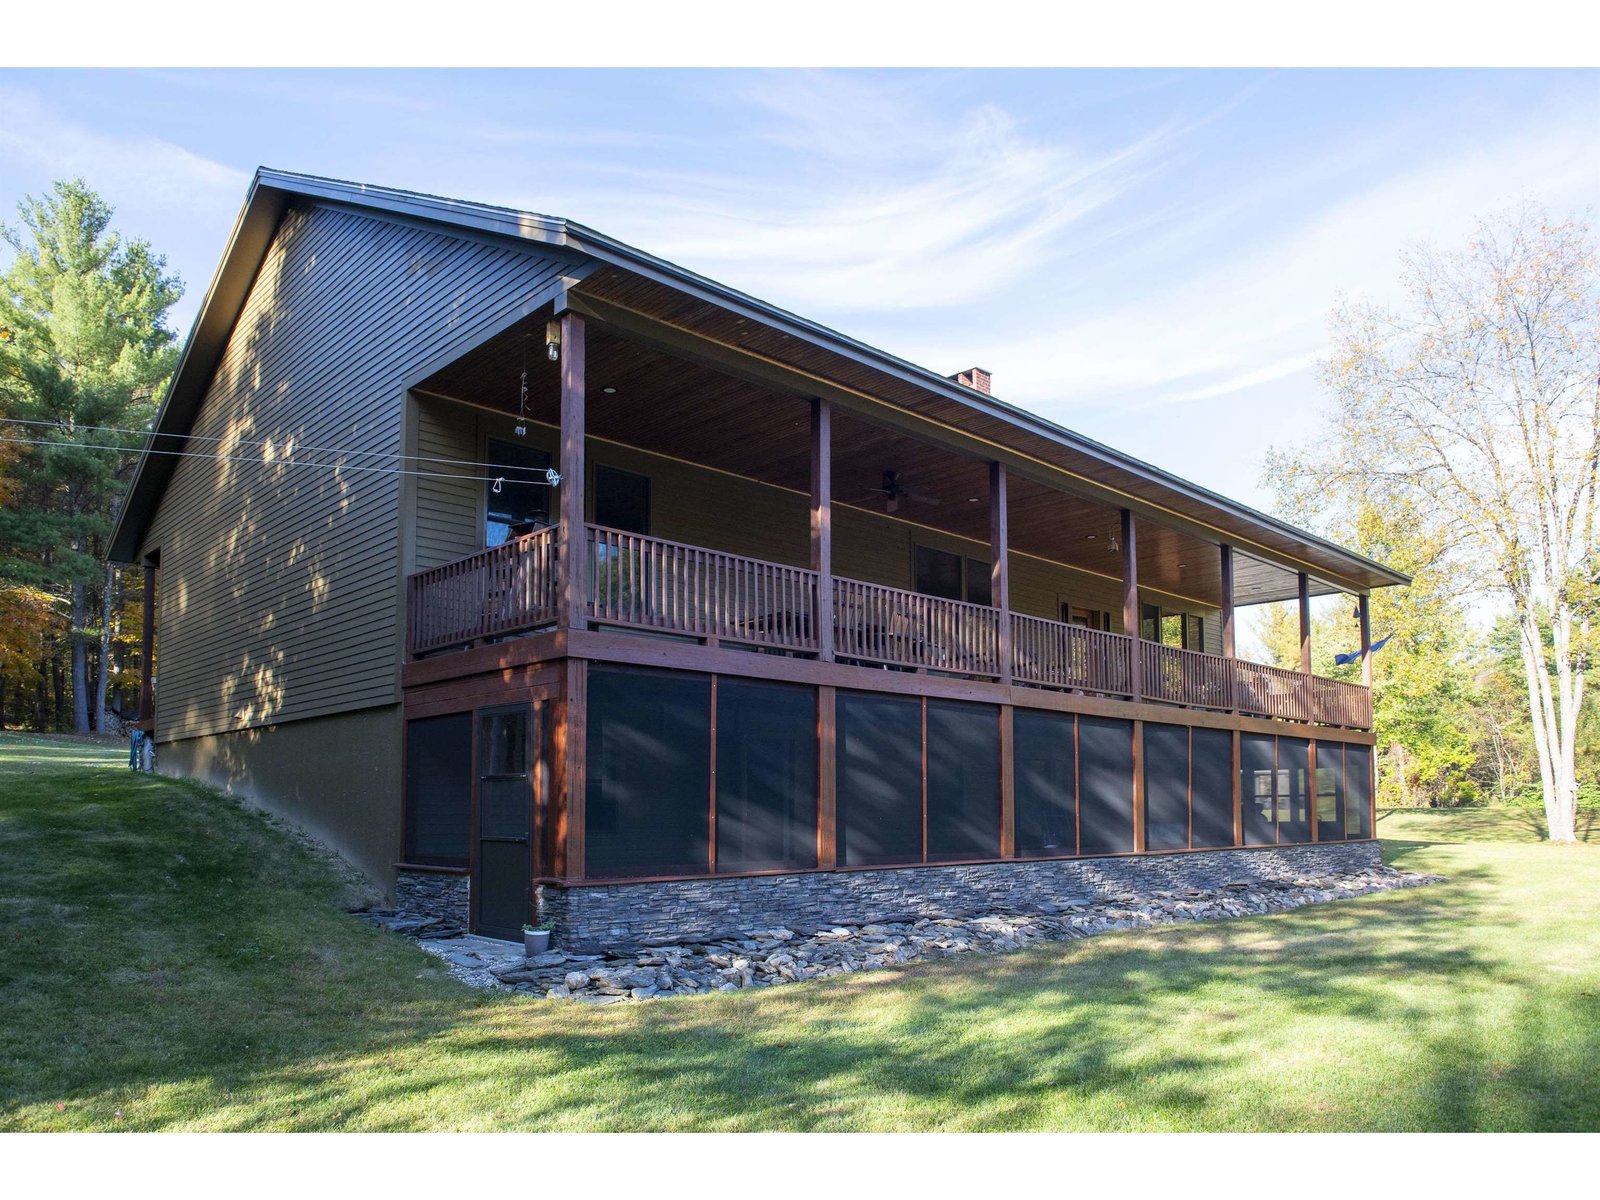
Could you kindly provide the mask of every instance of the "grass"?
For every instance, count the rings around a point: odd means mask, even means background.
[[[200,786],[128,774],[115,749],[0,734],[0,1129],[1177,1129],[1276,1130],[1597,1129],[1600,1113],[1600,846],[1542,846],[1521,813],[1386,814],[1380,826],[1391,863],[1449,875],[1449,883],[1256,918],[1113,935],[999,957],[912,965],[795,987],[595,1008],[476,993],[457,985],[415,947],[341,913],[345,886],[324,861],[256,816]]]

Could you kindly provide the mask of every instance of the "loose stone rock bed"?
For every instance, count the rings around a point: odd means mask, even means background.
[[[1109,897],[1096,903],[1043,905],[1045,911],[841,925],[802,934],[790,929],[755,930],[711,941],[647,947],[626,953],[578,954],[554,950],[528,959],[512,944],[469,935],[438,920],[385,911],[368,911],[362,917],[386,929],[418,938],[421,948],[447,962],[452,976],[472,986],[596,1004],[775,986],[920,960],[966,954],[1001,954],[1042,942],[1067,941],[1113,931],[1268,913],[1354,896],[1441,882],[1443,877],[1402,872],[1384,866],[1354,873],[1283,881],[1234,882],[1212,890],[1187,890]]]

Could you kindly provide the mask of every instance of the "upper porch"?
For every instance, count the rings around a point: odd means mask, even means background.
[[[1317,596],[1355,596],[1351,645],[1369,646],[1368,572],[1337,573],[1309,534],[1299,556],[1264,516],[1259,540],[1221,524],[1215,497],[1152,493],[1148,482],[1062,469],[998,438],[987,414],[958,427],[941,408],[914,410],[775,361],[776,345],[747,323],[716,338],[585,293],[604,273],[538,311],[412,384],[410,450],[421,462],[456,463],[416,482],[407,527],[407,656],[435,655],[539,630],[626,631],[680,644],[685,666],[695,650],[740,650],[846,668],[868,668],[1365,730],[1372,724],[1365,653],[1362,684],[1311,673],[1310,609]],[[1236,609],[1277,600],[1299,601],[1301,670],[1249,662],[1237,656]]]

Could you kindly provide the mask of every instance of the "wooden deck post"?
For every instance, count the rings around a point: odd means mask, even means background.
[[[1358,598],[1358,604],[1363,685],[1370,689],[1372,685],[1370,598],[1370,592],[1362,592]]]
[[[1012,632],[1009,591],[1008,516],[1007,471],[1000,462],[990,462],[991,604],[997,609],[997,651],[1000,683],[1010,686],[1013,674]]]
[[[811,405],[810,568],[818,573],[816,605],[818,657],[821,662],[832,662],[835,656],[834,603],[832,560],[832,540],[831,403],[825,399],[815,398]]]
[[[1309,585],[1309,579],[1306,572],[1298,572],[1298,600],[1300,647],[1300,667],[1302,674],[1311,675],[1311,619]]]
[[[156,610],[156,567],[147,563],[143,568],[143,596],[141,644],[141,679],[139,705],[139,720],[147,733],[153,733],[155,720],[154,657]]]
[[[836,812],[837,744],[836,690],[833,686],[818,686],[819,779],[818,800],[818,867],[825,870],[835,869],[837,861],[837,816]]]
[[[585,399],[585,327],[583,317],[570,311],[561,315],[559,468],[558,562],[561,575],[558,626],[567,629],[586,629],[588,594],[585,573],[588,540],[585,527]]]
[[[1236,657],[1235,607],[1234,588],[1234,565],[1231,545],[1221,544],[1220,549],[1220,572],[1222,639],[1222,651],[1224,656],[1231,659]]]
[[[1129,685],[1132,699],[1138,702],[1142,697],[1142,672],[1135,525],[1133,512],[1123,508],[1120,512],[1123,586],[1123,632],[1130,637],[1130,676]]]

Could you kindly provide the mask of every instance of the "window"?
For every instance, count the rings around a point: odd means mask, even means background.
[[[426,865],[467,867],[469,859],[470,815],[472,780],[472,716],[465,713],[409,721],[406,726],[406,820],[404,856],[407,862]]]
[[[717,684],[716,783],[716,863],[718,872],[811,868],[816,866],[818,765],[817,700],[815,688],[722,677]]]
[[[1000,845],[999,714],[994,706],[967,703],[928,700],[926,717],[927,805],[927,861],[998,858]]]
[[[706,874],[710,864],[710,682],[708,677],[591,666],[588,681],[588,707],[586,807],[587,875],[595,878]]]
[[[1016,853],[1020,856],[1067,856],[1077,853],[1077,761],[1075,720],[1071,715],[1017,708],[1013,718],[1013,748],[1015,768],[1014,811]]]
[[[1142,639],[1173,647],[1200,651],[1204,650],[1204,619],[1200,616],[1166,608],[1158,604],[1141,603],[1140,635]]]
[[[1133,783],[1132,724],[1128,721],[1080,716],[1078,720],[1080,854],[1105,854],[1128,853],[1133,850]]]
[[[1146,722],[1144,729],[1145,828],[1147,848],[1151,850],[1183,849],[1189,847],[1189,730],[1185,727]]]
[[[1234,842],[1232,788],[1232,735],[1226,730],[1197,728],[1191,729],[1191,772],[1192,846],[1210,848],[1232,846]]]
[[[837,698],[837,858],[842,865],[856,866],[922,862],[923,855],[921,702],[910,698],[841,692]]]
[[[916,545],[913,550],[915,590],[921,594],[985,605],[992,604],[992,576],[990,564],[952,552],[928,546]]]
[[[650,479],[646,476],[597,464],[594,470],[594,511],[596,524],[613,529],[645,535],[650,533]]]
[[[485,547],[498,546],[509,539],[550,524],[550,489],[543,476],[551,461],[547,452],[532,446],[490,438],[488,442],[485,490]]]
[[[1060,619],[1064,623],[1110,632],[1111,628],[1111,615],[1109,611],[1073,606],[1064,602],[1060,605]]]

